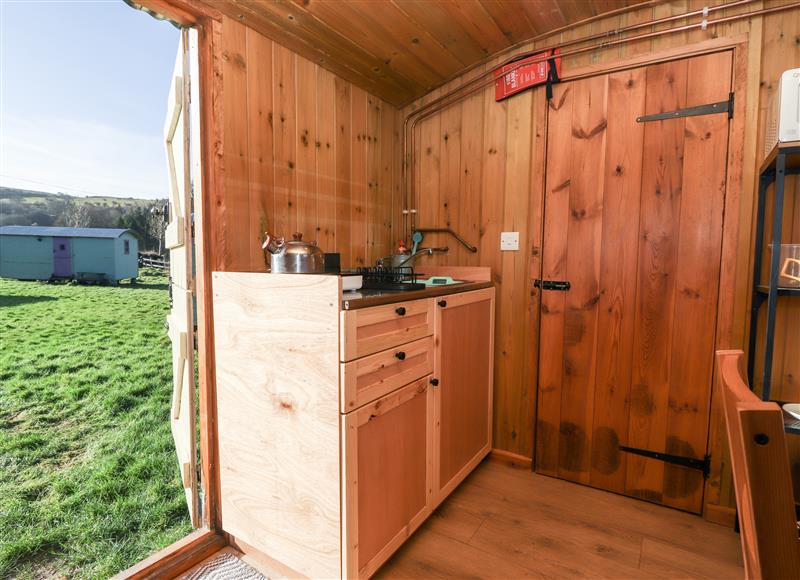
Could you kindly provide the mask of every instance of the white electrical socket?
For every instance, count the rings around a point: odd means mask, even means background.
[[[501,251],[519,251],[519,232],[501,232],[500,243],[500,247]]]

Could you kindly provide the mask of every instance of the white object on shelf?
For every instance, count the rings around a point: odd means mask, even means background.
[[[501,232],[500,245],[501,251],[519,251],[519,232]]]
[[[783,410],[785,411],[800,421],[800,404],[796,403],[788,403],[783,405]]]
[[[800,287],[800,244],[780,244],[779,270],[778,283],[778,287]],[[771,252],[773,249],[773,244],[769,244]]]
[[[800,68],[786,70],[780,77],[778,89],[770,98],[766,128],[765,148],[764,152],[765,156],[779,143],[794,141],[800,140]]]
[[[342,275],[342,291],[344,292],[357,290],[361,288],[363,283],[363,275]]]

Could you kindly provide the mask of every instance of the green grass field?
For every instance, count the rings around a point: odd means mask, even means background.
[[[190,526],[169,425],[169,413],[172,382],[170,345],[163,326],[168,307],[167,279],[157,271],[144,272],[136,286],[101,287],[0,280],[0,576],[25,578],[56,577],[103,578],[113,574],[189,533]]]

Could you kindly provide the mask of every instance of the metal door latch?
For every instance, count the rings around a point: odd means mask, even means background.
[[[549,280],[535,279],[534,282],[534,287],[539,288],[542,290],[568,291],[571,287],[570,281],[563,281]]]
[[[629,453],[652,459],[653,459],[680,466],[701,471],[705,480],[709,477],[710,469],[710,455],[705,455],[703,459],[699,459],[652,451],[648,450],[623,446],[619,446],[620,451]]]

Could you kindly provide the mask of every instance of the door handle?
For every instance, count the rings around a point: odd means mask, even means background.
[[[429,382],[434,387],[439,385],[439,380],[436,378],[431,378]]]
[[[443,308],[447,306],[447,301],[443,299],[438,301],[438,306],[439,306]]]

